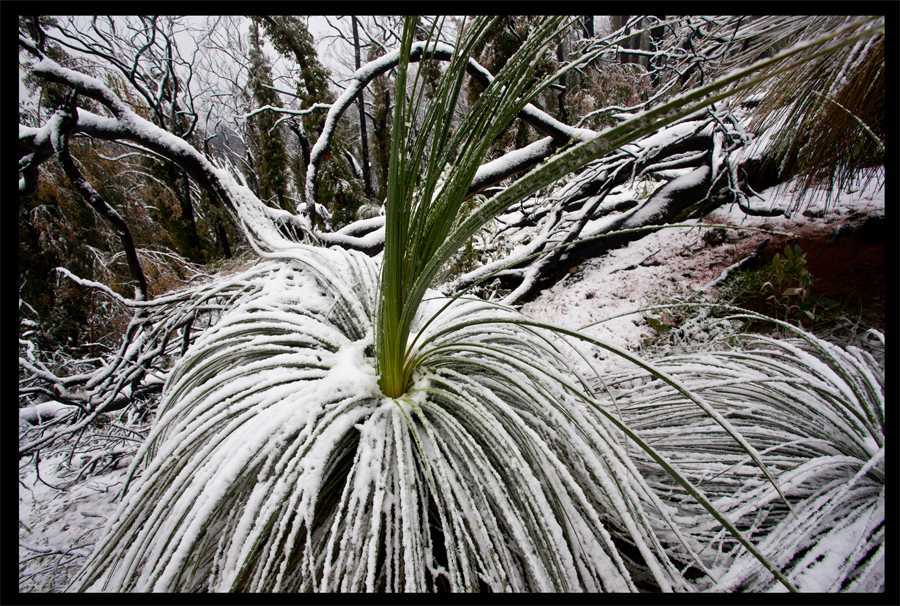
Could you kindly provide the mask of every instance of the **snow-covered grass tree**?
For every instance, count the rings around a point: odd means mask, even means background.
[[[380,261],[355,252],[294,243],[271,222],[282,215],[262,208],[245,189],[227,181],[224,171],[210,171],[236,206],[249,237],[265,262],[227,281],[231,296],[219,322],[203,334],[177,362],[167,381],[154,427],[131,468],[127,490],[100,543],[73,586],[79,590],[134,591],[435,591],[439,590],[576,591],[692,590],[682,571],[689,565],[712,576],[716,562],[703,553],[710,525],[720,529],[785,586],[793,588],[775,564],[695,484],[628,425],[573,344],[579,341],[611,350],[639,365],[695,407],[759,470],[765,484],[784,497],[758,449],[694,386],[611,345],[531,320],[514,310],[464,298],[443,299],[429,289],[440,268],[482,225],[511,205],[596,157],[751,84],[746,78],[765,66],[788,64],[803,51],[826,52],[847,41],[832,34],[795,48],[692,91],[586,141],[578,141],[463,217],[460,213],[470,183],[494,138],[529,100],[559,76],[534,80],[535,58],[548,50],[566,21],[553,16],[537,26],[458,125],[451,111],[463,86],[467,60],[492,19],[467,20],[449,62],[419,130],[411,133],[410,117],[419,114],[423,81],[408,70],[416,19],[407,19],[400,48],[385,218],[385,249]],[[659,469],[698,506],[703,523],[681,521],[651,471]]]

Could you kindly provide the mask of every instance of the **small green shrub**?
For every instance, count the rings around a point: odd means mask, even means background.
[[[806,257],[799,245],[787,245],[782,254],[776,253],[770,264],[757,270],[740,273],[731,279],[723,291],[723,297],[734,305],[748,307],[768,316],[802,325],[811,323],[820,324],[834,319],[842,314],[844,308],[840,303],[815,292],[813,288],[818,280],[808,271]]]

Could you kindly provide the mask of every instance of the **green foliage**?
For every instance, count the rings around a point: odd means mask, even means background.
[[[301,68],[300,75],[296,85],[298,98],[301,102],[301,109],[311,107],[316,103],[328,103],[334,100],[328,88],[328,71],[318,60],[314,40],[302,18],[295,16],[271,16],[260,19],[263,27],[274,48],[283,56],[293,58]],[[303,124],[308,135],[314,140],[316,135],[321,131],[325,115],[320,112],[312,112],[303,117]]]
[[[751,306],[761,312],[781,320],[810,323],[821,322],[832,319],[843,311],[839,303],[816,293],[812,287],[818,280],[811,275],[806,266],[806,255],[799,246],[787,244],[782,254],[776,253],[769,265],[754,271],[743,272],[730,279],[724,289],[726,298],[739,306]]]
[[[651,177],[641,178],[637,183],[634,184],[634,189],[635,195],[638,200],[643,200],[648,198],[659,186]]]
[[[532,31],[540,23],[540,17],[530,16],[507,16],[492,23],[489,29],[473,49],[473,57],[493,74],[499,73],[507,62],[521,47]],[[545,78],[553,74],[557,68],[556,61],[552,54],[548,52],[549,46],[540,56],[536,57],[535,72],[533,77],[537,80]],[[484,89],[478,82],[470,80],[467,85],[467,92],[469,103],[473,105]]]
[[[491,74],[497,74],[511,57],[520,49],[524,41],[539,21],[539,17],[531,16],[507,16],[494,22],[473,50],[473,58],[483,65]],[[515,120],[505,127],[497,137],[487,154],[486,159],[494,159],[514,149],[518,149],[533,142],[540,137],[522,120]],[[557,67],[555,56],[549,51],[549,46],[536,60],[533,84],[554,73]],[[473,79],[469,79],[466,86],[467,99],[470,105],[474,104],[483,92],[485,87]],[[531,102],[539,106],[539,93]]]
[[[221,321],[204,333],[176,364],[166,384],[157,422],[131,468],[131,487],[75,586],[113,591],[476,591],[585,591],[692,590],[684,570],[691,565],[718,587],[781,583],[790,590],[815,563],[795,562],[818,537],[837,540],[844,524],[868,519],[866,553],[883,543],[884,377],[865,355],[839,350],[795,329],[804,347],[789,343],[768,360],[758,348],[685,361],[648,360],[582,333],[542,324],[507,308],[460,298],[434,301],[428,291],[442,267],[499,212],[589,161],[741,89],[729,86],[759,68],[758,64],[665,103],[588,141],[573,144],[489,200],[466,209],[466,191],[491,144],[527,101],[557,78],[533,81],[536,60],[554,43],[566,20],[542,18],[455,129],[453,115],[469,54],[497,19],[477,18],[467,23],[418,133],[412,134],[412,117],[420,115],[424,73],[405,92],[416,18],[405,20],[398,69],[382,264],[359,253],[296,244],[272,253],[265,263],[208,288],[228,292]],[[603,349],[638,366],[640,377],[601,377],[580,348]],[[842,582],[870,588],[868,555],[852,554],[837,568]],[[808,414],[815,440],[780,442],[786,414]],[[769,434],[758,440],[750,411],[772,408]],[[753,558],[730,575],[721,575],[720,563]],[[706,471],[726,455],[729,468]],[[686,446],[677,439],[698,427]],[[750,365],[755,373],[749,383],[741,372]],[[775,530],[761,541],[754,533]]]
[[[422,297],[442,265],[492,215],[470,226],[455,221],[467,194],[467,188],[493,141],[531,97],[549,84],[548,79],[534,86],[535,58],[545,51],[553,40],[548,35],[559,27],[560,19],[546,20],[496,75],[489,94],[482,94],[460,124],[451,129],[456,101],[461,89],[469,54],[494,20],[476,19],[469,24],[466,34],[460,40],[433,102],[428,107],[417,138],[409,128],[411,117],[417,115],[422,96],[415,92],[425,85],[417,79],[413,82],[412,103],[407,107],[406,96],[408,58],[413,39],[412,31],[405,32],[397,78],[390,172],[386,205],[386,228],[383,279],[384,300],[376,327],[377,356],[382,389],[390,397],[399,397],[411,385],[413,368],[404,363],[410,324]]]
[[[649,315],[646,319],[649,325],[656,330],[662,333],[671,331],[671,326],[668,325],[668,322],[672,322],[672,316],[667,313],[663,313],[661,318],[659,320],[650,316]]]
[[[104,284],[124,297],[133,297],[133,283],[119,237],[105,220],[95,213],[71,184],[54,159],[41,166],[37,193],[19,200],[19,277],[20,295],[35,311],[42,325],[42,345],[51,350],[66,350],[71,354],[98,355],[116,347],[128,323],[128,312],[105,296],[75,283],[61,275],[55,268],[65,268],[75,275]],[[124,220],[132,232],[151,295],[157,296],[184,283],[197,271],[186,258],[169,251],[180,251],[178,241],[186,248],[190,242],[180,220],[182,208],[178,197],[165,183],[170,168],[157,162],[135,157],[112,160],[121,150],[112,143],[75,139],[69,144],[73,154],[80,158],[83,175]]]
[[[71,352],[82,351],[80,346],[93,341],[114,341],[121,333],[104,327],[101,310],[92,307],[92,297],[87,289],[62,278],[55,269],[62,266],[77,275],[110,284],[113,289],[128,297],[132,295],[130,275],[124,259],[113,259],[114,254],[122,248],[117,237],[106,223],[95,214],[71,185],[56,161],[42,165],[38,190],[34,195],[20,200],[18,230],[20,296],[36,311],[42,323],[44,343],[49,349],[66,348]],[[72,147],[85,156],[95,158],[86,172],[86,177],[99,184],[98,190],[145,234],[154,231],[147,223],[147,215],[124,204],[123,190],[129,185],[126,179],[117,178],[120,167],[95,155],[84,142],[74,142]],[[112,324],[120,311],[106,314]],[[93,324],[97,328],[93,333],[89,327]]]
[[[46,116],[56,110],[63,102],[67,87],[59,83],[47,82],[42,79],[38,79],[30,72],[25,75],[22,81],[25,87],[33,91],[39,91],[38,112],[37,117]],[[51,27],[57,23],[58,18],[44,15],[38,16],[19,16],[19,30],[24,34],[33,39],[38,39],[42,37],[39,32]],[[85,69],[85,65],[70,55],[57,44],[44,38],[43,51],[50,58],[65,67],[76,69]],[[40,28],[36,27],[35,18]],[[37,119],[36,124],[41,121]]]
[[[296,93],[302,110],[311,107],[317,103],[332,103],[335,99],[328,85],[328,70],[319,62],[313,39],[302,18],[294,16],[268,16],[258,18],[274,48],[283,56],[293,59],[301,67],[296,84]],[[337,229],[355,220],[356,211],[366,200],[362,185],[357,180],[349,163],[344,156],[344,151],[351,148],[351,138],[347,130],[346,115],[335,132],[326,155],[320,167],[316,182],[316,199],[330,210],[333,218],[333,227]],[[315,141],[324,126],[325,112],[319,110],[310,112],[302,117],[303,130],[310,141]],[[262,155],[266,162],[280,167],[258,171],[268,179],[274,179],[276,175],[287,178],[286,160],[282,170],[281,156],[273,151],[271,157]],[[306,167],[301,157],[289,163],[296,168],[298,177],[305,178]],[[265,144],[274,150],[282,149],[277,141],[273,140]],[[266,185],[261,178],[260,193],[265,190]],[[268,119],[273,125],[277,118],[270,115]],[[298,183],[298,190],[305,190]],[[274,91],[269,91],[269,95],[275,95]]]
[[[187,176],[173,164],[155,159],[143,158],[140,162],[151,178],[144,181],[141,190],[147,197],[149,214],[155,222],[163,228],[165,235],[155,241],[169,246],[180,255],[196,263],[202,263],[206,260],[202,240],[198,244],[196,226],[191,226],[187,217],[186,204],[191,203],[190,199],[185,197],[185,180]]]
[[[415,67],[424,83],[423,92],[427,99],[433,100],[439,85],[439,81],[441,77],[441,70],[439,61],[431,59],[421,59]],[[420,41],[428,40],[433,33],[431,30],[431,25],[425,22],[420,18],[416,27],[415,40]]]
[[[288,160],[283,132],[276,124],[279,116],[271,112],[263,112],[253,117],[253,141],[257,150],[256,168],[260,199],[270,203],[274,202],[276,206],[293,213],[293,205],[286,199],[287,189]],[[281,107],[279,95],[272,88],[271,69],[261,49],[257,22],[253,19],[251,28],[249,60],[251,64],[250,78],[248,86],[258,107],[270,106]]]
[[[377,359],[382,390],[390,397],[399,397],[410,385],[414,368],[404,362],[409,327],[421,298],[443,263],[488,221],[514,203],[598,156],[717,101],[754,86],[777,74],[771,66],[800,54],[800,64],[854,41],[852,37],[818,50],[840,35],[838,31],[747,67],[731,71],[727,76],[677,97],[580,144],[565,149],[490,200],[451,231],[471,179],[491,143],[528,100],[551,84],[551,77],[527,91],[537,66],[535,59],[549,48],[560,24],[551,20],[542,24],[497,75],[489,90],[503,91],[491,95],[483,94],[454,132],[449,126],[465,68],[465,59],[454,57],[442,82],[441,102],[430,104],[418,138],[410,138],[409,116],[416,115],[421,96],[411,95],[417,103],[406,108],[406,65],[413,34],[404,38],[398,72],[394,122],[396,126],[391,148],[391,167],[387,203],[383,282],[384,299],[376,327]],[[477,35],[463,36],[456,50],[467,57],[488,25],[478,19],[471,25]],[[445,165],[452,167],[446,177],[441,173]],[[747,80],[743,79],[760,71],[764,74]],[[593,60],[594,56],[585,55],[583,61]],[[858,37],[872,35],[864,31]]]
[[[614,111],[599,111],[608,108],[624,108],[637,106],[651,93],[651,78],[638,65],[629,63],[623,64],[616,62],[599,62],[584,70],[584,75],[579,85],[566,96],[566,102],[571,108],[571,113],[577,117],[587,117],[580,124],[585,127],[598,130],[615,125]]]
[[[684,351],[696,347],[698,343],[708,343],[727,334],[732,334],[740,330],[740,325],[724,319],[725,312],[718,313],[708,307],[708,300],[703,292],[676,285],[671,285],[649,292],[644,298],[641,306],[646,312],[642,315],[652,329],[642,340],[642,351],[655,351],[666,347],[671,351]]]
[[[475,242],[484,232],[482,231],[468,239],[463,247],[449,260],[436,279],[436,283],[445,283],[464,273],[472,270],[485,263],[485,258],[481,251],[476,251]],[[485,198],[481,195],[476,195],[464,202],[460,211],[462,216],[467,216],[473,212],[475,208],[483,202]]]
[[[199,233],[204,234],[204,241],[211,241],[208,245],[207,265],[214,264],[220,260],[228,257],[227,253],[234,255],[238,246],[246,243],[243,233],[236,226],[232,216],[221,202],[211,200],[208,190],[201,189],[199,197],[196,201],[197,215],[197,229]]]
[[[319,184],[317,191],[318,197],[332,213],[333,228],[338,229],[356,220],[356,214],[358,209],[367,202],[362,182],[354,176],[348,161],[343,155],[339,158],[332,156],[324,162],[317,177]],[[344,140],[332,144],[332,149],[343,147]]]
[[[463,274],[485,265],[506,259],[515,247],[515,243],[509,240],[503,231],[501,222],[491,221],[470,237],[460,249],[448,260],[435,279],[435,284],[448,284]],[[500,289],[500,284],[498,280],[489,284],[481,283],[473,287],[468,293],[486,300],[495,300],[501,296],[501,292],[508,293],[508,290]],[[468,216],[487,200],[485,196],[478,194],[464,202],[460,216]]]

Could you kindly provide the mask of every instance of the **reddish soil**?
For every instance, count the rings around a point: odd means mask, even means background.
[[[798,245],[806,255],[807,269],[816,281],[813,287],[814,292],[841,303],[848,314],[862,316],[863,320],[879,330],[884,331],[885,306],[885,260],[886,228],[884,219],[872,217],[852,217],[839,228],[811,224],[800,229],[794,238],[774,237],[760,256],[759,265],[771,263],[775,253],[781,253],[787,243]]]

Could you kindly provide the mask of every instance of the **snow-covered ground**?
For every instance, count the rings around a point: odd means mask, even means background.
[[[653,304],[661,305],[700,289],[718,277],[724,269],[746,257],[760,241],[770,235],[756,231],[726,229],[724,242],[711,244],[702,237],[710,228],[668,228],[650,234],[604,256],[590,260],[531,302],[524,305],[522,311],[533,317],[571,329],[583,329],[589,336],[632,349],[638,348],[654,331],[640,313],[631,313]],[[790,217],[754,217],[745,215],[735,204],[721,207],[703,218],[702,224],[724,225],[795,234],[803,230],[836,230],[852,214],[858,222],[868,216],[884,216],[884,190],[873,181],[859,191],[838,194],[832,201],[826,214],[824,197],[815,198],[805,212],[796,212]],[[787,187],[762,191],[766,201],[761,208],[787,208],[794,191]],[[621,361],[614,357],[608,363],[616,365]]]
[[[22,461],[19,473],[19,592],[39,592],[62,591],[89,554],[95,541],[100,537],[103,526],[114,510],[131,457],[122,458],[107,472],[82,479],[66,490],[59,489],[75,479],[85,464],[91,465],[75,454],[69,470],[68,451],[59,450],[45,459]]]
[[[586,328],[587,334],[635,350],[653,332],[641,314],[625,315],[597,325],[598,321],[626,314],[654,302],[662,302],[702,287],[720,274],[723,269],[746,256],[764,235],[754,231],[728,230],[724,242],[712,244],[703,239],[704,228],[677,228],[660,230],[601,258],[593,259],[522,308],[524,312],[539,319],[570,328]],[[106,463],[69,456],[69,450],[63,449],[38,460],[24,459],[20,462],[19,483],[19,590],[34,592],[63,591],[93,545],[116,506],[116,498],[123,487],[130,456],[123,456],[100,475],[87,475],[67,490],[54,489],[76,478],[86,465]],[[829,212],[822,217],[823,200],[816,201],[805,214],[797,211],[791,218],[746,217],[737,207],[723,207],[704,218],[703,222],[787,232],[813,227],[834,231],[853,212],[855,217],[884,214],[884,190],[873,185],[858,192],[841,194]],[[786,207],[790,191],[763,191],[769,206]],[[610,368],[619,362],[610,359],[600,362]]]

